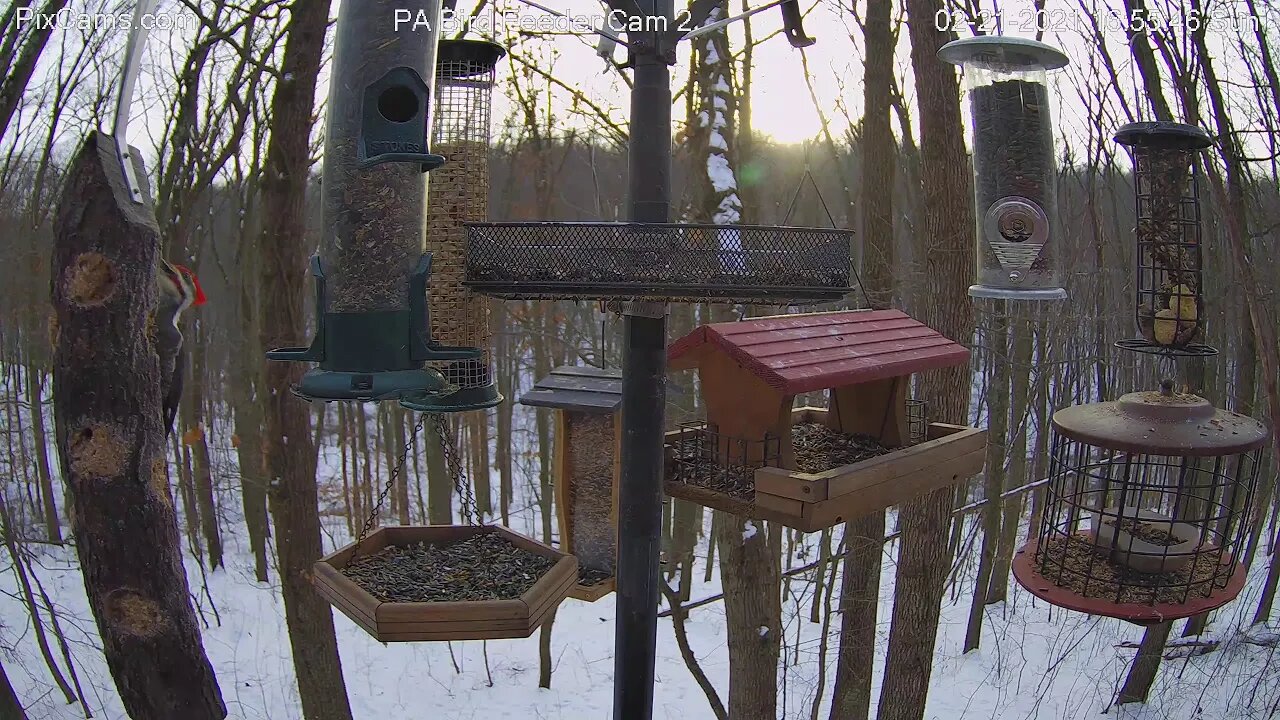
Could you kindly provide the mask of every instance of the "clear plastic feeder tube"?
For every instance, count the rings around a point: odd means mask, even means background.
[[[939,50],[940,59],[963,66],[966,92],[972,117],[973,133],[972,146],[976,219],[976,283],[969,291],[972,297],[1027,300],[1065,300],[1055,234],[1057,219],[1056,172],[1047,71],[1065,66],[1068,61],[1063,52],[1042,43],[1019,38],[977,37],[950,42]]]
[[[422,259],[426,177],[424,172],[430,113],[430,84],[433,79],[440,8],[440,0],[364,0],[343,3],[338,22],[331,79],[322,189],[324,222],[320,254],[327,285],[325,312],[346,313],[405,310],[410,303],[409,280]],[[427,18],[430,23],[414,23],[415,18]]]

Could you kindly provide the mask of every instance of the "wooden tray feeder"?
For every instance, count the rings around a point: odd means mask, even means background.
[[[622,379],[620,370],[565,366],[557,368],[520,399],[522,405],[555,408],[555,476],[561,546],[577,557],[581,578],[569,591],[570,597],[593,602],[615,591],[621,429],[620,412]]]
[[[389,546],[410,547],[422,543],[435,546],[448,545],[486,533],[496,534],[521,549],[551,560],[551,567],[517,598],[434,602],[383,602],[344,574],[342,570],[356,550],[355,542],[323,558],[313,566],[313,583],[318,592],[330,603],[380,642],[431,641],[525,638],[541,625],[566,597],[578,578],[577,560],[539,542],[500,526],[394,526],[379,529],[369,534],[359,546],[359,558],[366,558]]]
[[[1012,573],[1028,591],[1054,605],[1089,614],[1114,617],[1143,625],[1193,616],[1220,607],[1240,594],[1247,575],[1240,558],[1251,529],[1260,453],[1270,432],[1257,420],[1215,408],[1199,396],[1174,393],[1171,381],[1159,391],[1129,393],[1116,401],[1069,407],[1054,414],[1050,477],[1038,536],[1015,554]]]
[[[815,531],[889,507],[972,476],[983,469],[987,431],[940,423],[929,423],[924,443],[909,445],[908,392],[912,373],[964,364],[970,351],[897,310],[786,315],[702,326],[669,347],[669,370],[697,369],[708,419],[703,427],[685,427],[667,434],[665,490],[668,495],[740,515],[775,521],[803,531]],[[839,433],[876,441],[888,453],[814,473],[797,471],[793,424],[815,422]],[[829,389],[831,409],[793,408],[795,395]]]

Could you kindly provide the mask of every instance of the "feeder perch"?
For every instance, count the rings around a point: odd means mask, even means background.
[[[850,292],[852,231],[806,228],[648,223],[538,222],[530,223],[469,223],[466,286],[479,293],[505,299],[577,299],[682,302],[727,302],[780,305],[838,300]]]
[[[1027,590],[1050,603],[1072,610],[1148,624],[1193,616],[1224,605],[1240,593],[1247,574],[1240,558],[1249,534],[1260,452],[1270,433],[1255,419],[1215,408],[1199,396],[1174,393],[1168,381],[1160,391],[1129,393],[1117,401],[1070,407],[1054,414],[1050,477],[1038,536],[1016,553],[1013,574]]]
[[[1115,135],[1116,142],[1129,148],[1133,160],[1136,196],[1135,257],[1136,324],[1140,337],[1119,341],[1116,346],[1139,352],[1172,356],[1213,356],[1218,350],[1204,343],[1204,321],[1201,213],[1198,186],[1198,155],[1213,144],[1207,133],[1198,127],[1169,122],[1144,122],[1125,125]]]
[[[445,159],[429,150],[431,88],[427,80],[434,77],[440,4],[429,0],[366,0],[357,12],[340,13],[336,34],[333,77],[328,106],[322,190],[324,229],[319,253],[310,264],[315,281],[316,333],[310,346],[273,349],[266,354],[270,360],[320,363],[305,374],[293,392],[307,400],[377,400],[407,397],[423,399],[449,392],[449,384],[440,371],[423,366],[427,362],[476,360],[482,353],[476,348],[443,346],[433,341],[425,299],[432,256],[423,252],[424,171],[440,166]],[[430,32],[397,32],[393,20],[399,11],[430,19]]]
[[[434,602],[384,602],[342,573],[342,569],[355,551],[355,543],[319,560],[313,567],[313,583],[318,592],[331,604],[380,642],[468,640],[528,637],[551,615],[576,583],[578,572],[576,559],[532,539],[498,526],[396,526],[381,528],[368,535],[360,545],[358,558],[371,556],[389,546],[410,547],[418,544],[443,545],[459,542],[483,533],[494,533],[520,549],[549,559],[554,564],[517,598]]]
[[[520,399],[521,404],[555,409],[555,476],[560,538],[560,546],[573,554],[579,562],[580,581],[570,590],[570,597],[593,602],[615,590],[621,431],[620,413],[622,380],[620,370],[565,366],[557,368]]]
[[[432,290],[428,299],[433,336],[444,345],[481,348],[481,354],[473,359],[431,363],[455,390],[445,395],[436,394],[402,403],[410,409],[430,412],[472,410],[493,407],[502,401],[489,359],[490,336],[488,299],[474,294],[463,286],[466,244],[464,223],[486,220],[488,204],[491,103],[497,64],[506,52],[500,45],[482,40],[444,39],[439,42],[435,75],[435,100],[432,133],[432,149],[447,158],[447,163],[430,174],[427,198],[426,248],[433,258]]]
[[[1054,227],[1057,222],[1056,171],[1046,72],[1069,64],[1067,56],[1047,44],[1021,38],[981,36],[949,42],[937,52],[940,59],[964,67],[965,90],[969,100],[973,125],[973,166],[977,222],[977,283],[968,289],[971,297],[1022,300],[1064,300]]]
[[[806,532],[823,529],[903,502],[970,477],[983,469],[987,431],[940,423],[929,424],[922,443],[911,444],[908,391],[913,373],[966,364],[970,351],[897,310],[785,315],[703,326],[671,345],[668,354],[669,370],[698,369],[707,421],[667,433],[665,493],[738,515],[774,521]],[[793,408],[795,395],[829,389],[831,409]],[[820,457],[810,449],[819,442],[844,448]],[[851,454],[861,458],[852,462],[825,461]]]

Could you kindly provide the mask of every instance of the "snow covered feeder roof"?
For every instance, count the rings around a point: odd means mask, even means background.
[[[671,345],[668,350],[669,370],[682,370],[698,367],[710,352],[719,351],[784,396],[882,380],[966,363],[970,354],[966,348],[898,310],[861,310],[775,316],[701,326]]]

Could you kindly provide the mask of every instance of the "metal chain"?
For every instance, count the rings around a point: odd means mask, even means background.
[[[360,547],[369,532],[375,524],[382,507],[394,486],[395,481],[404,469],[416,439],[422,430],[426,419],[426,415],[421,415],[412,430],[410,436],[406,442],[401,455],[396,465],[391,472],[385,485],[380,493],[374,506],[357,537],[352,554],[344,564],[344,567],[350,564],[359,554]]]
[[[478,519],[475,504],[471,483],[464,471],[454,443],[454,439],[445,421],[443,412],[434,414],[436,431],[439,436],[444,456],[448,470],[454,481],[454,487],[460,498],[460,506],[461,518],[465,525],[483,524],[482,519]]]

